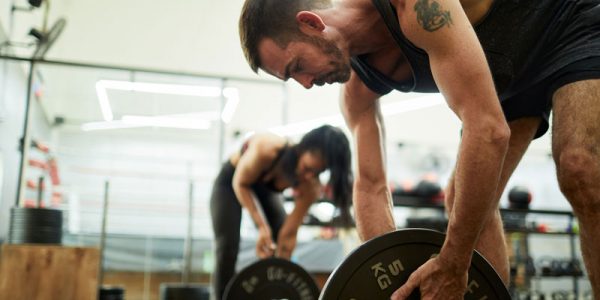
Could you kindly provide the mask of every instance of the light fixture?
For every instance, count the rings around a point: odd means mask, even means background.
[[[96,122],[86,123],[82,125],[81,129],[85,131],[108,129],[114,129],[151,126],[154,127],[163,127],[193,129],[206,129],[210,128],[210,121],[218,119],[218,112],[202,112],[177,115],[157,116],[130,116],[124,117],[120,120],[114,120],[112,109],[108,95],[107,90],[116,90],[175,95],[192,96],[210,98],[217,98],[221,96],[225,97],[227,101],[223,108],[220,115],[221,119],[224,123],[230,123],[239,102],[239,94],[237,89],[230,87],[223,89],[219,87],[190,85],[170,84],[140,82],[109,80],[98,80],[95,85],[97,97],[102,115],[105,122]],[[192,117],[197,118],[192,120]]]
[[[239,94],[237,89],[229,87],[223,90],[223,95],[227,100],[227,101],[222,111],[221,116],[222,121],[227,124],[231,121],[234,113],[235,113],[237,106],[239,102]]]
[[[108,122],[113,121],[114,117],[112,113],[112,109],[108,97],[103,81],[101,80],[96,83],[96,91],[100,107],[104,120]]]
[[[121,120],[117,120],[115,121],[111,121],[91,122],[85,123],[81,125],[81,130],[86,131],[103,130],[112,129],[116,129],[131,128],[140,127],[142,126],[138,125],[127,124]]]
[[[210,122],[206,120],[196,119],[177,118],[165,116],[131,116],[125,115],[127,116],[123,116],[122,120],[125,124],[134,125],[144,126],[159,127],[171,128],[188,129],[206,129],[210,128]]]

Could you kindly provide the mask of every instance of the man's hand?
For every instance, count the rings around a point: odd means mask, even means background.
[[[282,228],[278,237],[278,241],[277,245],[276,254],[277,257],[286,259],[290,260],[293,251],[296,245],[296,232],[292,232],[284,231],[285,228]]]
[[[439,259],[439,256],[429,260],[424,264],[412,273],[406,283],[401,287],[391,296],[390,300],[399,300],[406,299],[412,293],[414,289],[420,289],[421,299],[445,299],[450,300],[459,299],[463,299],[466,291],[468,277],[467,270],[461,273],[450,267]]]
[[[262,259],[267,258],[273,256],[275,248],[275,244],[274,244],[271,236],[272,234],[271,229],[267,227],[259,228],[259,234],[258,239],[256,245],[256,252],[258,257]]]

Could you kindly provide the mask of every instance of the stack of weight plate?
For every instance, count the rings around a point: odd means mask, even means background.
[[[24,244],[28,243],[39,244],[61,244],[62,238],[62,211],[53,209],[39,208],[12,207],[11,210],[11,215],[9,227],[8,243],[13,244]]]
[[[162,283],[160,286],[160,300],[209,300],[210,296],[210,291],[208,286],[202,284],[182,283]]]
[[[98,300],[124,300],[125,298],[125,292],[123,287],[118,286],[114,286],[104,285],[99,288],[99,295]]]

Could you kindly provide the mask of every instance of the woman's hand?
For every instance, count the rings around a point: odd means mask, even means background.
[[[258,257],[262,259],[267,258],[273,256],[275,251],[276,247],[272,239],[272,233],[270,227],[264,226],[259,228],[259,232],[258,239],[256,243],[256,252]]]

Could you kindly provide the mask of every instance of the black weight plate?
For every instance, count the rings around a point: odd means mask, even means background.
[[[54,226],[62,226],[62,218],[58,219],[59,218],[51,218],[47,217],[43,218],[42,217],[38,218],[31,216],[26,217],[18,216],[12,216],[11,223],[14,224],[30,224]]]
[[[439,252],[444,241],[445,235],[436,231],[425,229],[404,229],[388,233],[368,241],[353,251],[336,269],[329,278],[323,289],[320,300],[367,300],[388,299],[408,278],[410,274],[434,255]],[[510,299],[510,296],[502,281],[495,271],[480,254],[474,252],[469,270],[468,289],[464,299],[477,299],[498,300]],[[417,290],[409,298],[419,299]]]
[[[268,258],[256,262],[246,267],[229,282],[226,288],[223,299],[226,300],[269,300],[276,299],[299,300],[316,300],[319,296],[319,290],[313,278],[300,266],[290,261],[278,258]]]
[[[53,218],[62,217],[62,210],[43,208],[35,208],[15,207],[11,207],[11,215],[15,216],[26,217],[42,217]]]
[[[26,225],[44,225],[49,226],[62,227],[62,211],[53,209],[35,208],[30,208],[12,207],[11,210],[11,225],[18,227]]]
[[[62,236],[60,233],[54,233],[50,234],[46,233],[18,232],[14,232],[12,231],[8,233],[11,238],[29,239],[33,240],[37,239],[50,240],[54,240],[58,239],[59,243]]]
[[[98,300],[124,300],[125,298],[125,291],[123,287],[115,286],[110,286],[104,285],[99,288],[99,291]]]
[[[202,284],[180,283],[162,283],[160,286],[160,300],[210,300],[210,290],[208,286]]]
[[[9,233],[8,242],[13,244],[30,243],[57,244],[61,244],[62,234],[62,226],[63,220],[62,215],[62,211],[54,209],[13,207],[11,210],[11,217],[9,227]]]
[[[62,232],[62,227],[44,226],[34,226],[30,224],[26,225],[24,225],[20,227],[16,226],[12,226],[9,230],[17,232],[17,231],[28,232]]]

